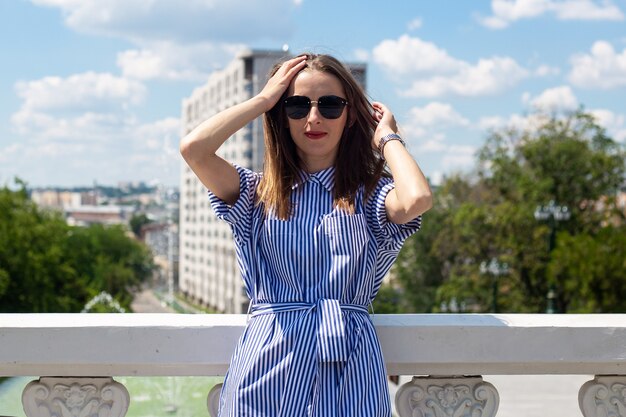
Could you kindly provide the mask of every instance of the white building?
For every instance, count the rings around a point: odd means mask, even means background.
[[[180,210],[180,243],[179,288],[183,293],[195,300],[225,313],[245,313],[248,307],[248,300],[238,268],[229,225],[216,219],[210,207],[206,190],[186,164],[183,163],[181,177]],[[275,63],[285,57],[285,52],[250,50],[241,54],[224,69],[211,74],[206,84],[194,90],[191,96],[183,101],[182,116],[182,132],[183,136],[203,121],[216,113],[252,97],[260,92],[267,80],[267,75]],[[227,160],[255,171],[262,171],[264,153],[262,119],[257,118],[226,141],[218,153]],[[365,86],[365,64],[350,64],[351,68],[357,79]]]

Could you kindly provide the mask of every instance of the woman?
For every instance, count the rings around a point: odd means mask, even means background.
[[[361,87],[343,65],[331,56],[304,54],[276,66],[261,93],[206,120],[183,139],[180,153],[208,190],[211,203],[218,217],[231,224],[240,268],[251,303],[251,317],[235,351],[223,386],[220,407],[220,416],[348,416],[389,417],[391,413],[383,357],[367,310],[406,238],[420,228],[421,214],[431,207],[431,192],[424,176],[399,137],[393,113],[381,103],[369,103]],[[264,113],[265,147],[264,173],[260,174],[231,164],[215,155],[217,150],[233,133]],[[386,160],[392,177],[382,172]]]

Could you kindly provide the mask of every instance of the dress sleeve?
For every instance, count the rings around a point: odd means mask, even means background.
[[[234,164],[240,178],[239,199],[231,206],[216,196],[210,190],[208,193],[210,204],[218,219],[225,221],[231,226],[235,238],[247,239],[250,234],[255,201],[256,188],[260,180],[261,175],[238,165]]]
[[[404,224],[394,224],[388,220],[385,205],[385,200],[389,192],[396,187],[391,178],[381,178],[376,188],[368,200],[367,209],[368,220],[373,228],[375,235],[385,243],[393,245],[400,244],[410,236],[419,230],[421,226],[421,215]]]

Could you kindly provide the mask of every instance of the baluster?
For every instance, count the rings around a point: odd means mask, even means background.
[[[396,409],[400,417],[423,417],[427,416],[448,417],[495,417],[499,404],[499,394],[493,385],[484,381],[481,376],[458,377],[428,377],[415,377],[409,382],[402,385],[397,392],[395,399]]]
[[[128,409],[130,398],[127,389],[121,384],[109,377],[103,378],[75,378],[43,377],[38,380],[30,382],[24,389],[22,396],[22,403],[26,417],[48,417],[52,416],[67,417],[97,417],[101,416],[114,417],[124,417]]]
[[[579,406],[584,417],[604,417],[608,416],[621,417],[626,417],[626,376],[597,376],[592,380],[584,383],[579,392]]]
[[[223,384],[219,383],[214,386],[210,391],[207,398],[207,406],[209,413],[212,417],[217,417],[219,408],[219,403],[221,391]]]

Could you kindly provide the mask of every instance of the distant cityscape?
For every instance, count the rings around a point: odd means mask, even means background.
[[[30,198],[40,206],[63,211],[69,224],[85,226],[93,223],[110,224],[126,224],[132,215],[138,213],[144,213],[153,221],[157,222],[162,221],[172,214],[173,205],[178,206],[179,196],[179,191],[177,187],[150,186],[142,182],[125,182],[114,186],[95,185],[91,187],[75,187],[71,188],[51,187],[40,187],[30,189]]]
[[[152,251],[155,263],[160,267],[155,278],[155,284],[174,290],[178,285],[178,254],[179,250],[178,223],[180,194],[178,187],[167,187],[159,185],[149,185],[143,182],[123,182],[114,187],[95,184],[91,187],[37,187],[29,190],[31,200],[41,207],[57,211],[63,215],[69,225],[86,227],[94,224],[111,225],[123,225],[128,227],[129,233],[145,243]],[[133,217],[142,220],[136,237],[132,230]]]

